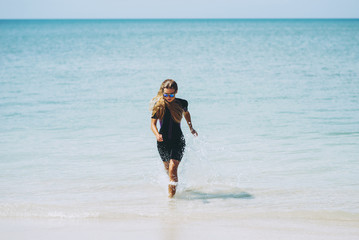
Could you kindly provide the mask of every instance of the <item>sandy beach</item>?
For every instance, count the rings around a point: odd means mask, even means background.
[[[155,240],[162,239],[166,240],[203,239],[259,239],[297,239],[316,240],[320,239],[333,240],[351,240],[358,239],[359,233],[359,222],[333,221],[322,221],[306,219],[293,219],[285,217],[271,218],[257,218],[253,217],[246,219],[190,219],[140,218],[131,218],[124,220],[106,220],[102,221],[94,220],[66,220],[52,219],[48,220],[40,219],[0,219],[0,233],[3,239],[21,240],[30,238],[39,240],[46,239],[74,239],[78,240],[87,239],[144,239]]]

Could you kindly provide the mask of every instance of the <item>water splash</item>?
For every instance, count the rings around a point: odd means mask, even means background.
[[[207,198],[242,198],[240,186],[240,171],[237,169],[227,167],[224,160],[221,163],[221,157],[218,160],[218,156],[222,156],[222,161],[228,154],[225,149],[221,146],[213,148],[205,136],[201,136],[194,138],[191,136],[187,136],[187,150],[182,165],[179,170],[179,176],[180,182],[178,190],[180,194],[183,192],[182,196],[186,196],[191,199],[201,198],[205,196]]]

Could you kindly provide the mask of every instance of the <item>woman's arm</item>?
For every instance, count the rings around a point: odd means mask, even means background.
[[[162,142],[163,141],[162,134],[159,133],[157,127],[157,119],[151,118],[151,129],[154,134],[155,135],[158,142]]]
[[[198,136],[198,133],[193,128],[191,120],[191,116],[189,112],[189,111],[185,112],[184,111],[184,116],[186,120],[191,132],[194,136]]]

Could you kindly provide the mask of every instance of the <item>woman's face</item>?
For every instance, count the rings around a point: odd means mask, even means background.
[[[171,102],[175,99],[175,89],[168,88],[164,88],[163,92],[163,96],[166,101]]]

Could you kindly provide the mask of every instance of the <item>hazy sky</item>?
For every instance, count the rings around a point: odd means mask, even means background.
[[[0,19],[19,18],[110,18],[359,18],[359,0],[0,0]]]

